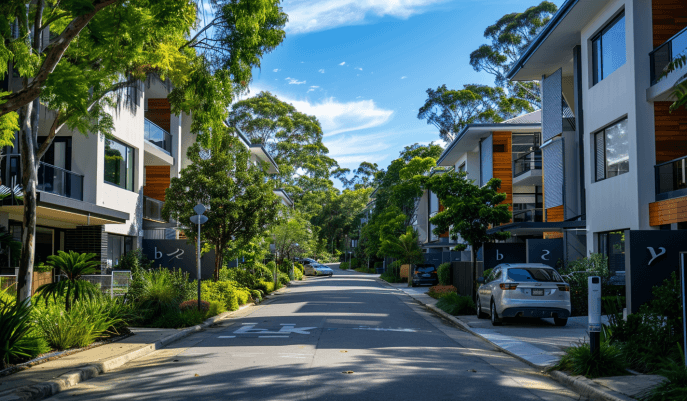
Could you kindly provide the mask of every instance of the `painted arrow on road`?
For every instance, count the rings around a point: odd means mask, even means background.
[[[310,334],[309,330],[317,329],[317,327],[306,327],[296,328],[295,325],[283,325],[279,331],[271,331],[264,329],[255,328],[254,329],[255,325],[245,325],[232,333],[234,334],[262,334],[260,335],[269,334],[289,334],[293,333],[302,334]]]

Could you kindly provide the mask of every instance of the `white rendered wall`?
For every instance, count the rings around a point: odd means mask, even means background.
[[[606,231],[628,229],[648,229],[648,203],[654,200],[653,167],[655,160],[653,126],[653,106],[644,99],[649,82],[649,53],[652,49],[651,18],[651,2],[643,0],[619,0],[612,3],[582,30],[582,61],[584,120],[584,153],[586,196],[587,250],[598,252],[597,233]],[[591,63],[591,38],[605,26],[623,7],[625,12],[626,46],[626,63],[606,78],[593,86]],[[629,172],[597,182],[594,177],[595,169],[593,134],[627,116],[629,139]]]

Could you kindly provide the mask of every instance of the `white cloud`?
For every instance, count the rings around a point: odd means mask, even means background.
[[[359,67],[354,68],[361,71],[364,70],[360,67]]]
[[[317,72],[322,73],[324,74],[325,72],[325,70],[323,69],[321,69]]]
[[[310,86],[310,87],[306,93],[309,93],[315,91],[315,89],[317,89],[320,87],[318,86]]]
[[[304,84],[306,83],[305,79],[304,81],[298,81],[297,79],[288,77],[284,79],[290,82],[287,83],[298,85]]]
[[[345,61],[343,62],[342,62],[338,65],[342,66],[346,64]]]
[[[380,17],[389,16],[406,19],[413,15],[424,12],[429,5],[445,1],[446,0],[290,0],[283,3],[284,10],[290,17],[285,30],[291,33],[303,33],[324,30],[342,26],[366,23],[367,17]]]
[[[399,79],[403,79],[401,80],[408,78],[405,76],[403,76]]]
[[[273,73],[274,71],[275,73],[280,71],[280,69],[273,69]]]

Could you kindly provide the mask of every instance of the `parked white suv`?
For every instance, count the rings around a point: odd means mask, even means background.
[[[571,313],[570,287],[558,273],[555,269],[543,264],[523,263],[521,264],[501,264],[496,266],[486,279],[482,277],[478,278],[479,286],[476,308],[478,318],[485,318],[490,315],[492,324],[496,326],[502,324],[503,318],[512,317],[528,317],[553,318],[556,326],[565,326]]]

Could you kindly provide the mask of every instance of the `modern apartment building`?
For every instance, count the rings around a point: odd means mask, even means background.
[[[608,255],[611,271],[624,274],[626,261],[625,230],[679,230],[687,228],[687,186],[685,164],[687,157],[687,111],[668,112],[672,91],[677,81],[685,78],[687,67],[663,77],[662,71],[673,57],[687,50],[687,2],[680,0],[567,0],[509,73],[509,78],[515,81],[541,80],[543,97],[542,120],[545,207],[548,214],[552,207],[562,207],[562,217],[565,221],[578,217],[586,222],[582,230],[575,228],[580,238],[585,235],[587,252],[599,252]],[[568,104],[574,116],[574,131],[569,131],[561,125],[560,109],[562,101]],[[551,204],[550,186],[562,189],[562,197]],[[578,175],[558,175],[564,165],[578,171]]]
[[[169,187],[171,178],[179,176],[181,170],[190,163],[186,153],[197,137],[190,132],[192,117],[186,114],[172,115],[167,96],[172,86],[154,75],[149,75],[146,81],[114,94],[117,106],[108,110],[114,118],[114,127],[111,139],[95,134],[84,135],[65,127],[60,131],[42,161],[38,173],[38,192],[36,254],[36,263],[42,262],[59,250],[95,253],[100,261],[103,272],[117,264],[122,255],[130,250],[141,247],[143,239],[178,239],[177,222],[163,221],[161,213],[165,198],[165,189]],[[18,143],[13,147],[5,147],[0,167],[1,190],[9,194],[0,202],[0,225],[7,226],[17,240],[21,239],[22,219],[22,201],[10,193],[10,188],[21,183],[21,167]],[[278,172],[277,165],[263,146],[253,144],[238,132],[242,143],[250,150],[252,163],[266,162],[268,175]],[[41,112],[39,131],[41,136],[46,136],[55,113],[44,107]],[[17,89],[19,79],[10,73],[3,83],[5,89]],[[293,202],[283,189],[274,189],[284,205],[292,206]]]

